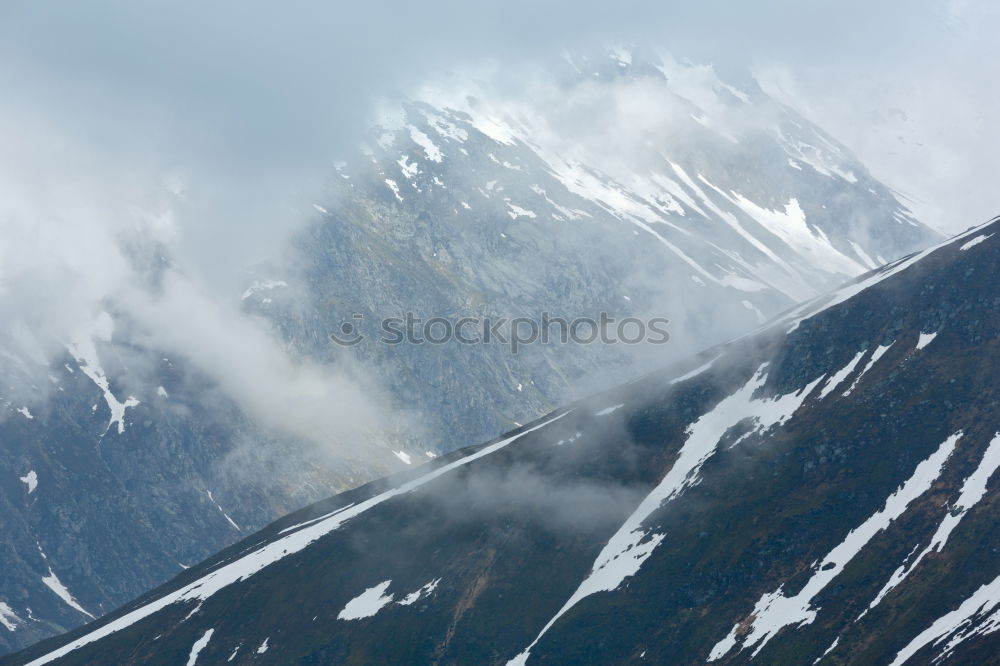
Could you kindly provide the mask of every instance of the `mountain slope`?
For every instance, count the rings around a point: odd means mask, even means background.
[[[996,512],[1000,496],[1000,419],[998,386],[1000,223],[999,219],[922,253],[898,261],[776,319],[759,332],[555,413],[485,445],[464,449],[414,470],[341,495],[287,517],[114,614],[73,633],[42,644],[4,663],[217,663],[524,662],[781,663],[926,663],[933,659],[996,664],[1000,565]]]
[[[84,338],[51,364],[49,395],[41,404],[12,403],[21,409],[0,422],[4,455],[0,457],[0,598],[14,620],[0,628],[0,646],[13,650],[97,617],[280,516],[329,493],[331,488],[345,489],[394,469],[392,452],[381,448],[381,462],[374,451],[366,463],[317,455],[314,445],[257,423],[187,360],[140,348],[120,340]],[[7,382],[16,383],[21,379],[7,374]]]

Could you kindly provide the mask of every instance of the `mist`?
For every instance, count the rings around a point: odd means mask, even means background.
[[[301,1],[275,6],[258,3],[132,3],[110,0],[85,6],[11,2],[0,11],[0,151],[0,314],[9,325],[10,349],[39,365],[110,304],[123,309],[145,333],[145,343],[191,359],[248,410],[272,425],[313,439],[350,441],[397,417],[382,388],[372,384],[363,368],[306,368],[288,352],[266,322],[242,312],[238,299],[246,267],[262,260],[281,265],[287,241],[308,222],[307,203],[322,187],[337,156],[356,147],[380,96],[418,89],[426,81],[447,79],[451,71],[481,67],[516,87],[538,63],[555,59],[563,51],[616,41],[656,43],[729,72],[749,62],[802,91],[794,100],[814,116],[831,116],[848,106],[815,91],[830,71],[844,79],[862,63],[879,62],[877,81],[913,71],[912,55],[929,43],[946,55],[934,70],[937,79],[952,75],[962,63],[951,46],[965,34],[987,35],[961,27],[963,15],[982,19],[983,9],[973,3],[949,3],[950,34],[941,40],[936,2],[833,3],[820,7],[777,1],[735,8],[729,3],[505,3],[467,4],[444,0],[414,5],[329,6]],[[990,155],[965,165],[935,158],[926,170],[945,169],[952,191],[942,186],[917,193],[912,169],[877,173],[915,198],[934,198],[932,205],[946,211],[975,171],[988,173]],[[985,81],[990,71],[962,67],[961,90],[993,90]],[[878,145],[859,123],[851,147]],[[941,108],[941,102],[904,96],[925,111]],[[984,110],[992,100],[986,92],[965,101]],[[954,147],[946,135],[932,150],[939,157]],[[846,87],[840,100],[866,94],[867,87]],[[557,120],[568,127],[583,117],[567,112]]]

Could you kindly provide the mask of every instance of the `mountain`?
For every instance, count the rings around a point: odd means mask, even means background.
[[[519,80],[514,88],[460,75],[450,86],[426,87],[409,97],[386,100],[362,152],[338,165],[324,196],[313,203],[316,221],[298,238],[296,261],[283,272],[262,272],[260,278],[287,287],[262,291],[248,299],[249,307],[279,320],[290,344],[319,360],[331,358],[329,335],[345,322],[357,323],[367,339],[348,350],[333,350],[374,368],[391,367],[388,389],[404,404],[417,405],[426,427],[420,439],[436,451],[450,448],[437,434],[464,441],[483,441],[573,399],[633,376],[650,362],[677,360],[752,329],[773,315],[875,267],[939,240],[843,146],[793,111],[769,98],[751,78],[734,87],[708,66],[678,62],[669,56],[620,49],[594,57],[574,56],[553,64],[541,81]],[[671,339],[668,345],[527,345],[517,355],[501,344],[388,346],[379,343],[379,321],[411,312],[428,318],[581,316],[668,317]]]
[[[344,490],[399,467],[390,451],[376,448],[364,462],[318,454],[316,446],[257,422],[188,360],[139,347],[114,336],[110,315],[98,318],[104,325],[75,338],[47,369],[44,401],[7,403],[10,415],[0,422],[0,554],[0,606],[12,621],[0,627],[0,645],[10,650],[69,629],[117,607],[146,588],[156,586],[192,564],[288,512],[328,495],[331,487]],[[4,379],[12,384],[33,382],[32,375],[8,373]]]
[[[6,664],[79,663],[557,663],[999,663],[1000,563],[996,510],[1000,497],[1000,419],[998,386],[1000,218],[928,250],[902,259],[783,314],[756,332],[615,389],[560,409],[484,445],[462,449],[407,472],[352,490],[288,516],[105,618],[10,658]]]
[[[0,652],[13,651],[102,615],[290,511],[463,445],[486,440],[595,390],[748,331],[780,311],[937,238],[843,147],[799,115],[768,98],[751,79],[727,83],[711,68],[640,51],[566,57],[538,82],[511,86],[458,77],[448,86],[388,100],[363,149],[339,162],[285,251],[247,268],[246,280],[227,302],[247,320],[266,322],[279,352],[320,375],[357,367],[390,406],[376,420],[392,426],[351,449],[357,435],[301,432],[317,416],[349,425],[354,409],[338,400],[314,401],[314,410],[299,413],[296,392],[283,390],[281,367],[232,378],[209,371],[212,359],[161,346],[140,324],[132,303],[107,299],[58,339],[55,355],[36,354],[31,323],[13,322],[2,338],[0,406],[0,553],[0,603],[10,620],[0,626]],[[514,353],[505,344],[381,344],[378,322],[409,312],[429,318],[599,317],[669,318],[670,344],[531,344]],[[140,300],[156,301],[183,270],[165,248],[140,235],[126,240]],[[157,327],[195,339],[223,318],[181,299],[174,318],[161,318]],[[355,320],[367,339],[355,346],[332,345],[329,335]],[[180,216],[188,204],[181,189],[168,195]],[[255,364],[254,350],[230,364],[231,371]],[[225,346],[240,351],[245,331],[238,327]],[[251,384],[267,397],[246,401],[239,392]],[[357,402],[379,403],[359,388]],[[281,425],[263,417],[281,411]]]

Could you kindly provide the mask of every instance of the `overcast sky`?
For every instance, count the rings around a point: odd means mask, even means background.
[[[118,151],[202,171],[203,177],[267,180],[282,189],[312,173],[354,135],[374,95],[489,58],[517,65],[562,48],[608,41],[648,41],[680,56],[724,65],[751,65],[768,87],[854,149],[876,174],[916,202],[916,211],[931,225],[953,231],[1000,212],[990,182],[1000,159],[991,111],[999,107],[996,82],[1000,69],[991,40],[1000,28],[1000,9],[987,0],[893,0],[884,2],[775,0],[742,3],[647,0],[619,2],[517,0],[335,3],[299,0],[284,2],[141,2],[98,0],[86,3],[6,2],[0,10],[0,118],[9,125],[30,118],[38,126],[49,124]]]

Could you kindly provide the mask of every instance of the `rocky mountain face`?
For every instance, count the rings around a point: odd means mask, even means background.
[[[438,435],[471,442],[484,440],[572,399],[630,377],[650,363],[667,363],[748,331],[780,311],[935,240],[937,236],[923,225],[843,147],[796,113],[768,98],[750,79],[742,90],[721,80],[710,67],[681,64],[666,56],[617,51],[601,59],[567,58],[552,77],[519,92],[466,81],[456,90],[428,88],[407,99],[387,102],[362,154],[338,165],[325,199],[315,202],[316,222],[297,240],[300,252],[293,273],[262,273],[262,283],[285,285],[255,293],[248,305],[279,319],[290,343],[318,360],[344,354],[375,369],[391,367],[390,391],[404,404],[416,405],[427,426],[420,439],[434,450],[447,446]],[[407,349],[379,344],[379,321],[407,313],[446,318],[585,317],[663,317],[671,320],[669,345],[528,345],[511,355],[509,345],[409,345]],[[356,324],[366,339],[349,350],[331,348],[328,336],[345,322]]]
[[[389,451],[374,452],[366,465],[319,455],[314,446],[259,425],[184,359],[163,357],[99,334],[78,338],[50,369],[48,396],[40,405],[18,406],[0,424],[4,455],[0,459],[0,609],[6,609],[10,621],[0,626],[0,646],[10,650],[62,631],[112,610],[145,586],[155,586],[205,557],[206,549],[222,548],[279,516],[307,504],[331,487],[348,488],[394,468]],[[138,376],[128,371],[147,364],[152,356],[156,360]]]
[[[996,384],[1000,320],[1000,218],[926,251],[901,259],[773,319],[761,330],[597,396],[572,404],[481,446],[468,447],[406,472],[339,495],[282,519],[107,617],[6,660],[9,664],[172,663],[698,663],[997,663],[1000,643],[1000,540],[995,521],[1000,494],[1000,399]]]
[[[364,149],[336,167],[307,227],[294,237],[286,260],[251,267],[244,290],[232,295],[246,314],[269,321],[283,350],[309,367],[359,367],[413,418],[388,441],[367,445],[359,458],[266,424],[203,369],[200,360],[160,349],[136,334],[124,304],[109,302],[66,338],[58,356],[34,358],[28,331],[13,326],[4,345],[0,399],[0,552],[0,651],[12,651],[100,616],[291,510],[469,443],[487,440],[581,395],[752,329],[775,313],[928,242],[935,236],[842,147],[809,122],[767,98],[751,81],[727,84],[710,68],[617,50],[611,56],[570,58],[553,69],[552,81],[518,91],[468,82],[388,102]],[[411,312],[426,319],[529,317],[669,317],[670,344],[533,344],[512,353],[509,344],[381,344],[379,321]],[[345,322],[353,322],[366,339],[355,346],[338,346],[328,338]],[[151,250],[150,292],[155,292],[171,259]],[[568,122],[569,109],[588,109],[586,126]]]

